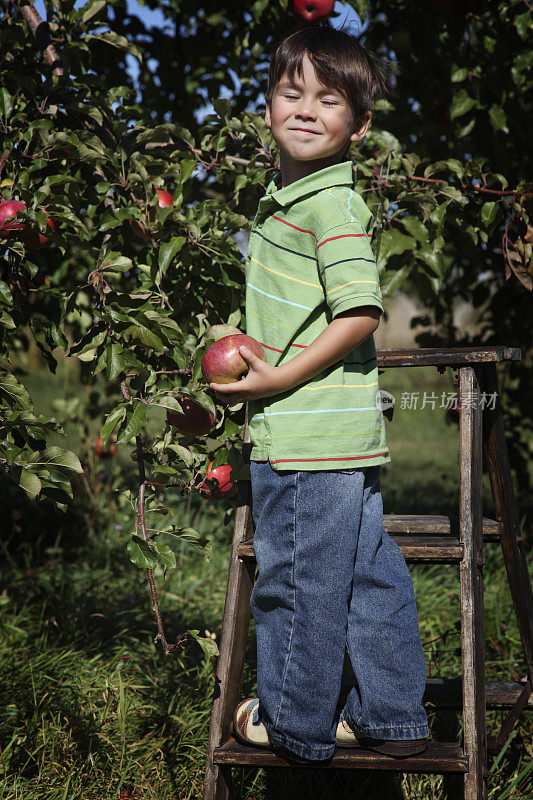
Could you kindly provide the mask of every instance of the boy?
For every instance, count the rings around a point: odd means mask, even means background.
[[[411,577],[401,551],[384,530],[379,468],[389,460],[382,411],[377,407],[378,371],[373,335],[383,309],[377,268],[370,244],[371,213],[354,189],[348,148],[365,137],[376,97],[385,93],[386,72],[379,60],[348,34],[328,27],[312,27],[297,31],[279,45],[270,64],[265,121],[279,147],[281,170],[268,186],[252,225],[246,265],[246,330],[266,348],[268,364],[243,347],[239,348],[250,369],[242,381],[209,385],[225,403],[247,402],[251,445],[251,472],[255,549],[258,573],[250,600],[257,632],[257,697],[240,702],[234,714],[234,735],[248,745],[269,747],[294,764],[329,760],[338,746],[363,746],[394,757],[419,754],[427,747],[428,725],[422,702],[426,675]],[[357,679],[339,716],[337,707],[346,646]]]

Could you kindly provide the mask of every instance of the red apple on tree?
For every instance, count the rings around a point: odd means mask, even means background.
[[[141,212],[141,220],[130,220],[129,223],[131,228],[136,235],[143,239],[148,239],[150,234],[148,229],[146,226],[147,218],[145,213],[145,208],[143,205],[143,212]],[[165,190],[159,189],[155,189],[158,196],[158,205],[162,208],[173,204],[173,198],[171,194]],[[151,224],[156,220],[156,209],[152,207],[148,212],[148,219]]]
[[[167,411],[167,421],[176,428],[182,435],[205,435],[211,431],[215,423],[216,415],[206,410],[198,403],[186,397],[179,399],[179,403],[182,409],[182,413],[178,412]]]
[[[204,480],[199,488],[199,493],[204,497],[219,498],[228,497],[236,490],[236,486],[231,481],[231,466],[226,464],[212,469],[212,461],[208,464],[208,469]],[[218,484],[215,488],[215,483],[207,484],[211,479],[217,479]]]
[[[117,448],[116,444],[112,444],[105,448],[104,449],[102,437],[98,436],[95,445],[95,451],[97,455],[101,458],[109,458],[113,457],[116,453]]]
[[[294,0],[294,13],[298,15],[307,22],[312,22],[328,15],[333,11],[334,5],[334,0]]]
[[[0,203],[0,236],[3,238],[23,230],[25,226],[24,222],[16,219],[18,210],[26,210],[26,204],[21,201],[15,200],[8,200]]]
[[[29,230],[24,232],[23,236],[23,240],[28,247],[34,249],[38,249],[46,247],[51,244],[50,238],[38,231],[33,231]],[[56,230],[56,226],[54,222],[51,218],[47,218],[47,225],[54,231]]]
[[[28,209],[24,202],[16,200],[8,200],[0,203],[0,238],[16,237],[22,239],[27,246],[34,249],[45,247],[51,244],[51,240],[46,236],[40,232],[30,230],[26,230],[26,222],[16,218],[19,211]],[[54,222],[51,218],[47,217],[47,224],[53,231],[57,230]]]
[[[172,195],[168,192],[164,190],[160,189],[155,189],[158,196],[158,203],[159,207],[163,208],[169,205],[173,205],[173,199]],[[156,213],[156,209],[151,207],[149,216],[151,221],[155,221]]]
[[[241,333],[222,337],[213,343],[205,352],[201,364],[201,368],[204,379],[209,383],[230,383],[238,380],[241,376],[249,371],[249,366],[238,350],[240,346],[246,346],[257,356],[266,362],[267,360],[265,352],[261,344],[252,337]]]

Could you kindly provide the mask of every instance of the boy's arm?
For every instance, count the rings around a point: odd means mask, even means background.
[[[313,342],[289,361],[277,368],[267,364],[245,347],[239,348],[241,354],[251,368],[244,379],[226,384],[210,383],[210,386],[225,403],[245,402],[251,400],[268,397],[290,390],[313,377],[340,360],[375,331],[379,324],[381,310],[376,306],[362,306],[342,312],[336,316]]]

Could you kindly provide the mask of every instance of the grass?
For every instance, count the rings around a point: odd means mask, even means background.
[[[101,464],[91,488],[98,513],[93,515],[82,484],[68,514],[62,518],[24,503],[14,488],[3,483],[3,521],[0,603],[0,800],[138,800],[184,800],[201,797],[210,711],[213,696],[215,661],[207,659],[195,641],[188,641],[181,650],[166,657],[153,642],[155,624],[144,574],[130,563],[125,548],[133,520],[127,510],[111,514],[109,487],[120,485],[121,460]],[[458,493],[457,427],[446,423],[444,409],[400,409],[401,391],[451,391],[450,376],[419,368],[411,370],[386,370],[380,387],[395,394],[397,405],[392,423],[385,423],[393,460],[383,468],[381,481],[385,513],[449,513],[457,511]],[[175,523],[193,526],[214,543],[209,563],[191,546],[182,544],[175,571],[157,575],[163,617],[170,642],[188,628],[220,635],[233,521],[223,515],[227,507],[189,495],[175,512]],[[463,797],[461,776],[397,775],[370,771],[233,770],[235,798],[262,800],[353,798],[456,800]],[[458,567],[411,566],[428,675],[459,676]],[[488,678],[519,679],[526,669],[498,545],[487,543],[485,557],[486,658]],[[500,759],[490,760],[489,800],[531,800],[533,716],[527,711]],[[436,714],[428,710],[433,738],[447,740],[460,739],[462,718],[455,711]],[[255,632],[252,620],[241,696],[255,694]],[[497,734],[504,712],[489,711],[488,732]],[[490,486],[484,483],[485,515],[491,516]],[[44,373],[39,392],[44,404],[49,401]]]

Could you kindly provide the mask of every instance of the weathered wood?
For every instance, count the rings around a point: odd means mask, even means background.
[[[485,685],[484,638],[482,506],[482,426],[480,396],[479,367],[464,366],[459,369],[459,396],[462,409],[459,434],[460,488],[459,512],[460,520],[460,537],[464,547],[464,557],[460,565],[461,643],[463,688],[463,729],[464,751],[468,759],[469,769],[465,776],[465,800],[486,800],[487,794],[486,774],[487,768]]]
[[[423,704],[437,708],[458,708],[462,706],[462,678],[429,677],[426,681],[426,687],[423,699]],[[524,684],[516,681],[502,681],[489,680],[485,681],[486,708],[499,709],[511,708],[518,700],[524,688]],[[348,675],[342,677],[339,705],[344,705],[344,700],[353,685],[354,679]],[[524,710],[533,711],[533,695],[530,695]]]
[[[449,537],[426,536],[418,535],[414,536],[394,535],[393,538],[400,548],[406,560],[410,562],[416,562],[420,561],[442,563],[457,563],[463,558],[463,546],[459,540]],[[256,558],[252,541],[242,543],[238,548],[239,557],[250,559]]]
[[[493,409],[489,407],[485,409],[483,416],[483,436],[487,465],[496,513],[502,525],[501,540],[502,549],[511,594],[530,678],[533,678],[533,596],[520,529],[518,514],[512,481],[504,429],[496,368],[494,365],[486,365],[483,369],[484,391],[488,393],[496,392],[496,402]]]
[[[456,366],[487,362],[499,362],[507,360],[521,360],[521,350],[515,347],[495,346],[485,347],[430,348],[397,349],[389,348],[382,348],[377,350],[378,367],[382,368],[393,367],[435,366]]]
[[[244,562],[238,556],[238,548],[243,540],[253,535],[253,522],[251,512],[251,482],[247,480],[238,482],[238,493],[231,555],[215,682],[214,698],[211,716],[204,786],[204,800],[228,800],[231,772],[213,762],[213,751],[230,737],[233,712],[239,699],[250,619],[250,597],[253,586],[255,566]],[[246,417],[243,442],[250,442]]]
[[[449,772],[464,773],[468,770],[468,761],[457,743],[429,742],[427,750],[422,754],[405,758],[393,758],[361,748],[338,748],[333,757],[326,762],[317,762],[311,766],[304,765],[296,768],[311,769],[360,768],[410,773],[445,773]],[[221,747],[216,749],[214,755],[215,763],[234,766],[275,767],[279,768],[296,766],[279,757],[270,749],[248,747],[241,744],[232,738]]]
[[[460,522],[459,515],[389,515],[385,514],[383,518],[385,530],[391,535],[400,534],[447,536],[459,537],[459,528]],[[499,541],[501,530],[501,522],[483,516],[483,536],[486,541]]]

